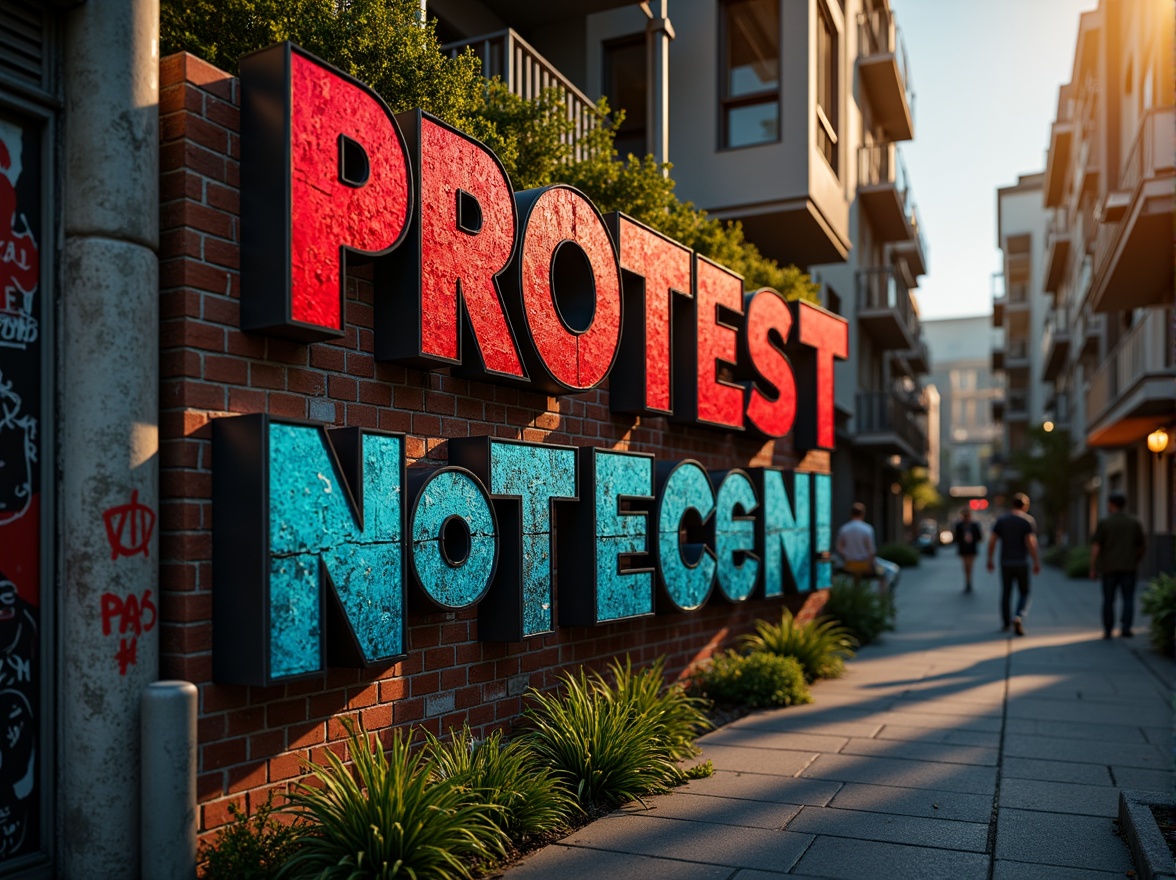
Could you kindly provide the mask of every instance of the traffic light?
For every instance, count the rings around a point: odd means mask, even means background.
[[[979,498],[969,500],[969,508],[974,511],[986,510],[989,505],[987,499]]]

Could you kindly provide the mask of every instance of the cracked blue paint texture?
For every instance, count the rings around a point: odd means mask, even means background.
[[[644,553],[648,551],[648,522],[645,516],[620,514],[618,503],[622,496],[651,497],[653,485],[652,460],[648,457],[618,452],[596,451],[595,456],[595,482],[594,491],[596,546],[596,620],[602,622],[649,614],[653,613],[653,589],[652,572],[619,572],[618,555]]]
[[[271,422],[269,429],[270,605],[270,677],[279,678],[314,672],[322,669],[322,568],[330,576],[346,618],[367,661],[374,662],[403,654],[403,574],[401,522],[402,493],[400,464],[403,453],[401,438],[363,434],[362,528],[320,428]]]
[[[716,568],[715,558],[703,549],[696,564],[690,565],[683,557],[679,531],[682,520],[690,509],[696,510],[701,521],[705,522],[714,512],[715,500],[713,488],[708,474],[695,462],[685,462],[673,470],[663,486],[658,515],[658,558],[662,580],[671,602],[683,611],[695,610],[704,604],[713,586]]]
[[[759,573],[760,561],[748,555],[743,555],[741,564],[736,565],[736,553],[750,554],[755,552],[755,522],[750,517],[759,505],[755,490],[749,478],[742,472],[730,471],[717,491],[715,521],[715,552],[717,559],[717,579],[720,590],[730,601],[742,601],[748,599],[754,590]]]
[[[490,441],[491,493],[496,496],[519,497],[521,508],[523,629],[524,637],[552,631],[552,499],[576,497],[576,453],[574,449]]]
[[[483,487],[469,474],[463,471],[444,469],[437,472],[421,487],[415,507],[411,529],[413,566],[418,579],[429,597],[443,607],[455,609],[473,605],[482,598],[491,583],[497,549],[497,536],[489,499]],[[442,548],[442,537],[446,520],[455,516],[464,520],[469,532],[469,552],[465,559],[453,565],[447,560]]]
[[[827,474],[817,474],[813,476],[815,500],[815,554],[827,554],[831,551],[832,513],[832,495],[831,476]],[[816,590],[831,587],[832,567],[831,560],[825,559],[816,561]]]
[[[764,534],[763,565],[766,597],[780,596],[783,591],[785,561],[791,570],[798,589],[804,591],[810,588],[812,573],[812,553],[810,527],[810,478],[808,473],[795,473],[794,478],[794,506],[789,503],[782,471],[768,469],[763,472],[764,494],[761,510]]]

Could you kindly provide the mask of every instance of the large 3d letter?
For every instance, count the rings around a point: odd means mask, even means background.
[[[648,455],[583,447],[579,449],[579,474],[583,488],[581,502],[560,510],[557,543],[561,572],[558,619],[563,626],[587,626],[654,613],[652,568],[634,567],[628,557],[650,553],[648,511],[631,509],[636,505],[651,506],[653,501],[653,459]]]
[[[716,560],[714,552],[703,543],[703,530],[715,511],[715,494],[709,476],[699,463],[693,460],[684,460],[675,464],[663,463],[658,466],[657,544],[656,548],[659,576],[666,602],[659,602],[666,610],[689,611],[699,609],[709,597],[715,580]],[[694,512],[692,524],[685,522],[690,511]],[[691,535],[691,524],[696,534]]]
[[[678,380],[675,392],[674,421],[697,421],[711,426],[740,431],[744,430],[744,388],[736,382],[720,376],[721,369],[735,370],[738,353],[738,331],[734,319],[741,319],[743,312],[743,283],[741,277],[716,263],[695,254],[695,313],[688,319],[675,317],[675,373]]]
[[[524,360],[536,388],[555,393],[586,390],[603,383],[615,361],[621,334],[622,310],[619,263],[615,249],[600,214],[584,194],[570,187],[561,185],[525,191],[516,195],[521,227],[519,256],[508,272],[510,291],[506,299],[516,325],[528,327],[531,345],[524,347]]]
[[[812,539],[810,477],[808,473],[792,473],[792,501],[785,487],[786,472],[776,468],[755,468],[750,473],[761,500],[760,512],[756,522],[756,550],[762,561],[764,596],[768,598],[798,591],[813,589],[813,543]]]
[[[787,348],[795,373],[798,390],[800,414],[796,420],[793,437],[794,446],[800,450],[833,449],[835,444],[834,407],[835,398],[834,359],[848,358],[848,325],[844,318],[804,301],[788,303],[794,312],[793,340]]]
[[[692,254],[690,250],[623,214],[613,213],[604,217],[619,248],[624,294],[624,323],[621,344],[614,373],[623,379],[610,384],[610,407],[612,411],[642,415],[672,415],[671,332],[674,294],[692,298]]]
[[[746,414],[749,425],[768,437],[783,437],[791,431],[796,417],[797,393],[795,378],[784,351],[792,326],[792,315],[787,304],[777,292],[767,287],[749,296],[744,338],[750,362],[758,378],[774,391],[774,397],[762,390],[758,381],[750,385]]]
[[[503,306],[499,277],[515,252],[516,208],[507,174],[497,157],[480,143],[420,110],[398,115],[417,173],[414,209],[407,246],[376,269],[376,358],[426,368],[455,365],[466,375],[493,380],[526,378],[514,332]]]
[[[369,88],[288,42],[246,55],[240,62],[242,90],[242,281],[241,328],[312,341],[344,335],[344,287],[349,255],[379,256],[395,249],[405,233],[411,198],[410,175],[403,138],[386,104]]]
[[[715,553],[717,561],[717,580],[720,592],[727,600],[734,602],[744,601],[750,597],[758,583],[761,564],[755,552],[756,517],[752,516],[760,505],[754,487],[746,472],[739,470],[711,473],[712,480],[718,483],[714,530]]]
[[[558,501],[573,501],[577,499],[576,456],[575,448],[482,437],[449,440],[449,463],[467,468],[489,487],[500,527],[499,565],[486,600],[479,605],[478,638],[485,641],[517,641],[554,630],[553,599],[556,585],[553,561],[555,546],[554,504]]]
[[[319,426],[253,415],[214,420],[213,494],[217,501],[213,516],[213,674],[217,682],[267,686],[320,672],[327,666],[367,666],[391,662],[404,656],[403,522],[404,437],[357,429],[326,430]]]

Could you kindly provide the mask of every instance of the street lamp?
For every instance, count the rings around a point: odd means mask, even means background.
[[[1053,431],[1055,426],[1052,421],[1047,420],[1042,423],[1042,428],[1044,432],[1049,433]]]
[[[1156,454],[1157,458],[1161,456],[1168,446],[1169,436],[1167,432],[1162,428],[1158,428],[1147,436],[1147,445],[1149,450]]]

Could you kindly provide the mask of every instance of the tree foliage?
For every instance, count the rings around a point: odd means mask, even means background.
[[[900,485],[904,495],[909,496],[916,511],[931,510],[941,507],[944,503],[944,499],[931,482],[929,478],[927,469],[922,467],[912,467],[900,476]]]
[[[1065,521],[1067,512],[1078,490],[1079,485],[1093,475],[1095,467],[1095,456],[1089,451],[1077,457],[1071,455],[1072,442],[1069,430],[1057,429],[1047,432],[1041,426],[1029,429],[1026,448],[1012,452],[1011,463],[1020,473],[1019,484],[1011,487],[1035,495],[1033,503],[1040,511],[1048,534],[1056,533]]]
[[[252,51],[288,39],[374,88],[395,113],[421,108],[479,140],[498,155],[517,190],[563,182],[582,189],[602,212],[619,210],[744,276],[746,288],[773,287],[790,299],[817,301],[818,286],[798,267],[777,265],[745,238],[741,225],[718,220],[677,197],[668,170],[651,156],[618,158],[613,141],[624,112],[612,114],[603,98],[596,107],[601,123],[576,140],[561,91],[551,88],[530,101],[511,94],[502,81],[482,78],[479,59],[468,51],[452,58],[441,51],[433,22],[421,24],[419,0],[173,0],[161,1],[161,54],[186,50],[233,74],[240,57]]]

